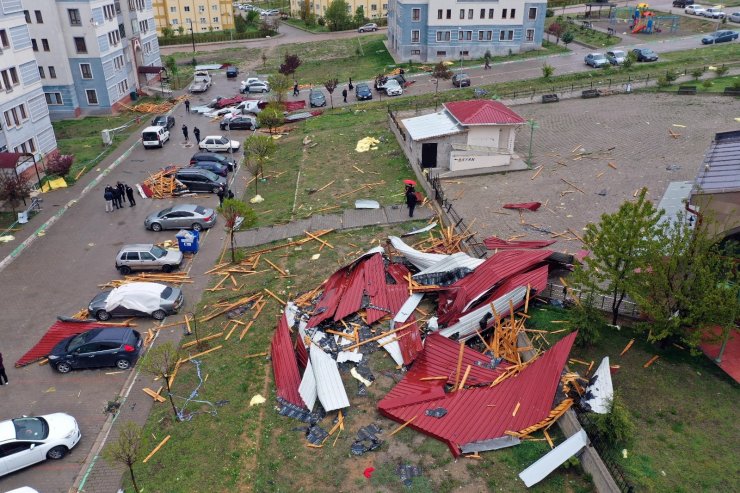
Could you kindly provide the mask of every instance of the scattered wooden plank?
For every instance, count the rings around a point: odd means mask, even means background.
[[[415,416],[405,422],[400,426],[390,433],[389,436],[393,436],[394,435],[403,429],[414,421],[418,416],[419,415],[415,415]]]
[[[268,289],[266,288],[265,287],[264,291],[273,298],[275,299],[283,305],[284,305],[287,303],[284,301],[275,294]]]
[[[459,384],[461,368],[462,368],[462,363],[464,352],[465,344],[460,342],[459,349],[458,358],[456,368],[455,384],[454,388],[457,389]]]
[[[653,364],[654,362],[658,360],[660,356],[659,355],[655,355],[643,365],[643,368],[647,368]]]
[[[286,276],[289,274],[276,265],[268,259],[265,258],[264,260],[272,267],[281,274],[281,275]]]
[[[268,353],[267,352],[264,352],[260,353],[250,354],[243,357],[246,359],[248,359],[256,357],[267,356]]]
[[[249,330],[254,322],[253,320],[251,321],[250,321],[242,331],[240,334],[239,339],[241,341]]]
[[[622,356],[631,348],[635,341],[634,337],[633,339],[632,339],[628,342],[620,354],[620,356]]]
[[[530,179],[533,180],[541,173],[544,168],[544,165],[540,165],[538,168],[538,170],[536,172]]]
[[[470,372],[472,367],[472,365],[468,365],[461,381],[457,390],[461,390],[463,389]]]
[[[512,416],[516,416],[520,407],[520,402],[517,402],[517,403],[513,411]]]
[[[200,342],[207,341],[213,339],[214,339],[223,335],[223,331],[204,337],[203,337],[197,340],[191,341],[181,346],[182,349],[187,349],[185,348],[191,347],[199,343]]]
[[[608,162],[608,166],[613,169],[617,170],[617,166],[613,163],[612,162]]]
[[[141,462],[145,463],[164,446],[168,441],[171,437],[171,435],[167,435],[169,436],[165,437],[160,444],[155,447],[150,454],[146,456],[146,458]]]
[[[322,187],[317,190],[316,193],[320,192],[327,188],[335,182],[337,180],[333,180],[331,181]]]
[[[166,399],[153,390],[149,388],[143,388],[142,390],[148,395],[158,402],[164,402],[167,400]]]
[[[226,341],[230,338],[232,334],[238,326],[238,324],[234,323],[232,328],[229,331],[224,339]]]
[[[546,440],[551,448],[552,449],[554,448],[554,444],[550,436],[547,431],[548,430],[544,430],[544,436]]]
[[[189,361],[195,358],[212,352],[222,348],[224,346],[220,345],[205,351],[196,354],[188,357],[187,360]]]
[[[430,377],[423,377],[418,380],[422,381],[441,380],[446,380],[449,378],[446,376],[434,376]]]

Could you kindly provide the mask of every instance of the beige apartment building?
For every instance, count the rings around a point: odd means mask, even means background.
[[[354,14],[359,6],[363,6],[365,17],[371,19],[385,18],[388,14],[388,6],[389,0],[345,0],[350,8],[350,16]],[[318,17],[323,17],[332,0],[305,0],[310,2],[310,11]],[[291,14],[295,17],[299,16],[304,0],[290,0],[291,10]]]
[[[233,0],[152,0],[152,3],[157,30],[161,35],[163,27],[171,27],[176,33],[181,26],[185,29],[184,35],[190,32],[191,25],[194,32],[204,32],[234,29]]]

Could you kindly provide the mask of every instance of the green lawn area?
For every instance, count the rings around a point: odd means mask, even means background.
[[[312,32],[316,33],[323,32],[329,32],[329,29],[326,25],[322,26],[318,24],[318,23],[312,26],[307,26],[303,20],[299,18],[290,18],[280,21],[287,24],[292,26]]]
[[[11,226],[17,219],[17,214],[10,212],[0,212],[0,232]]]
[[[620,37],[593,29],[582,28],[579,21],[574,24],[568,24],[564,19],[557,17],[546,18],[545,25],[546,30],[553,22],[558,22],[568,27],[568,31],[574,35],[574,41],[590,46],[597,50],[600,47],[607,47],[616,45],[621,41]],[[545,38],[554,41],[554,36],[545,34]]]
[[[698,93],[711,93],[715,94],[722,93],[725,88],[732,87],[740,81],[740,76],[736,76],[716,77],[710,73],[706,73],[697,81],[686,82],[679,84],[674,84],[673,86],[665,88],[655,88],[656,91],[665,92],[676,92],[679,86],[691,85],[696,86]],[[705,81],[711,82],[711,86],[704,86]]]

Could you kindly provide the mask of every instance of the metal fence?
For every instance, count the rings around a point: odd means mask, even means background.
[[[602,311],[611,312],[612,308],[613,297],[610,296],[584,292],[578,289],[565,286],[553,283],[548,283],[546,289],[537,295],[541,297],[565,302],[567,298],[577,298],[579,302],[588,304]],[[637,304],[631,300],[625,298],[620,305],[618,315],[631,318],[638,318],[640,314]]]

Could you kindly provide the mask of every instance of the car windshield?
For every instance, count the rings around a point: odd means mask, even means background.
[[[212,172],[206,169],[202,169],[201,171],[205,177],[212,181],[218,181],[218,176]]]
[[[82,345],[92,338],[96,333],[93,331],[89,331],[77,335],[72,338],[67,345],[66,350],[73,350]]]
[[[619,58],[621,57],[622,59],[625,55],[624,52],[620,51],[615,51],[614,53],[613,51],[613,56]]]
[[[40,440],[48,438],[49,428],[47,423],[44,419],[36,417],[25,417],[12,420],[15,428],[16,436],[16,440]]]
[[[201,206],[196,206],[195,210],[195,214],[196,213],[200,215],[205,215],[207,210],[207,209]]]
[[[158,137],[156,132],[144,132],[142,136],[143,140],[148,141],[154,141],[158,140]]]
[[[155,245],[150,251],[151,254],[155,256],[155,258],[161,258],[167,255],[167,250]]]
[[[158,213],[158,217],[162,217],[172,211],[172,209],[171,207],[163,210]]]
[[[652,50],[648,49],[643,49],[642,51],[643,55],[652,55],[655,53]]]
[[[160,295],[162,299],[166,299],[170,297],[173,291],[171,287],[167,286],[162,292]]]
[[[228,139],[225,137],[219,137],[221,138],[214,139],[214,141],[215,143],[226,144],[228,143]]]
[[[160,116],[155,118],[154,121],[155,124],[161,124],[165,122],[165,117]]]

